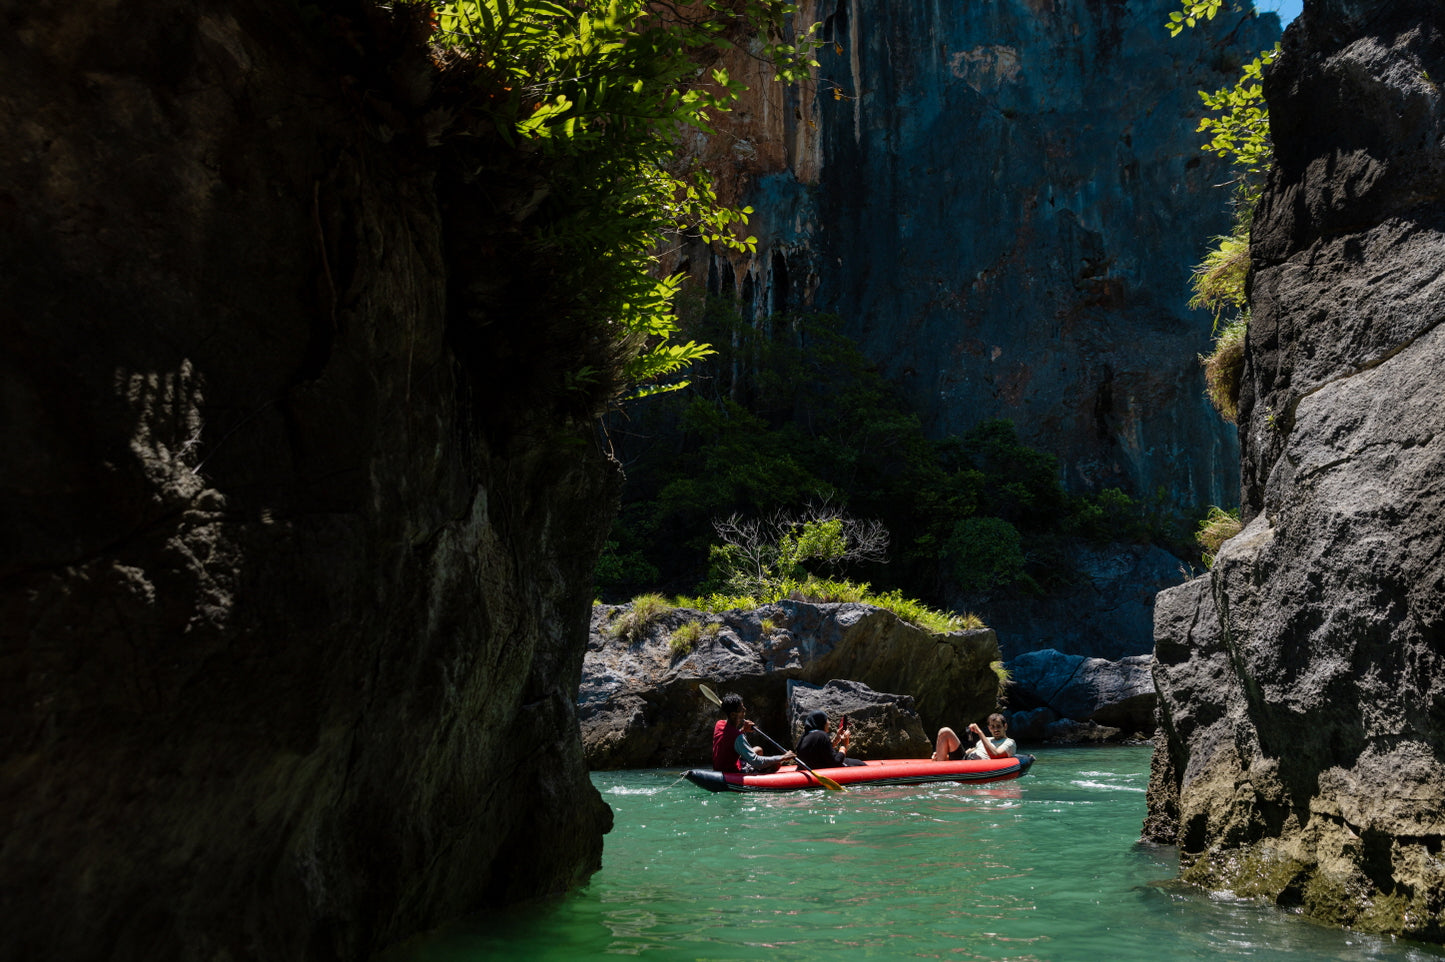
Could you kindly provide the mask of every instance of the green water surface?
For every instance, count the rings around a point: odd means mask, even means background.
[[[653,962],[712,960],[922,959],[1075,962],[1156,962],[1160,960],[1445,960],[1445,953],[1432,947],[1326,928],[1265,904],[1177,886],[1175,850],[1139,843],[1150,755],[1147,748],[1042,749],[1030,774],[1014,781],[978,787],[947,783],[773,795],[711,794],[678,780],[676,771],[599,772],[591,779],[615,812],[615,829],[606,839],[603,868],[585,889],[561,901],[461,923],[409,947],[406,962],[468,962],[499,958],[541,960],[641,956]]]

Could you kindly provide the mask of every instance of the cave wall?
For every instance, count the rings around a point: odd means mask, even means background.
[[[1200,152],[1198,90],[1232,85],[1239,66],[1279,37],[1275,16],[1228,15],[1172,40],[1162,25],[1177,4],[1166,0],[996,0],[944,5],[834,0],[800,4],[798,23],[822,22],[817,80],[785,92],[759,66],[737,62],[732,71],[755,90],[722,123],[723,135],[697,147],[729,195],[755,208],[756,254],[714,254],[707,273],[710,287],[738,295],[759,318],[780,309],[830,311],[918,408],[930,433],[962,433],[984,418],[1011,418],[1025,442],[1060,455],[1071,490],[1114,486],[1148,497],[1161,487],[1177,505],[1234,504],[1237,496],[1235,429],[1218,418],[1205,398],[1196,355],[1209,350],[1211,320],[1187,307],[1189,273],[1213,235],[1229,230],[1226,162]]]
[[[459,246],[427,141],[416,124],[428,92],[423,26],[345,1],[321,7],[241,0],[213,5],[38,2],[8,9],[0,47],[0,334],[0,703],[0,959],[358,959],[452,916],[574,886],[597,867],[611,816],[583,769],[574,703],[590,610],[590,570],[615,505],[619,476],[579,421],[549,410],[495,417],[497,390],[465,360],[535,318],[493,311],[462,353],[453,349],[459,315],[475,321],[488,305],[458,303],[487,284],[495,259]],[[506,363],[526,379],[532,358],[510,354]]]
[[[1252,304],[1241,405],[1242,486],[1247,527],[1221,549],[1211,574],[1159,596],[1155,668],[1163,741],[1156,749],[1145,836],[1179,843],[1185,877],[1208,887],[1267,897],[1329,922],[1445,942],[1445,567],[1440,480],[1445,474],[1445,424],[1440,375],[1445,354],[1445,144],[1445,38],[1438,3],[1307,0],[1265,82],[1277,157],[1251,232]]]

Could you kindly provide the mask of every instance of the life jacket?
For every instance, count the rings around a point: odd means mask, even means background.
[[[716,722],[713,737],[712,758],[714,770],[724,772],[736,772],[741,770],[740,758],[735,747],[736,738],[741,734],[740,729],[725,719],[721,719]]]

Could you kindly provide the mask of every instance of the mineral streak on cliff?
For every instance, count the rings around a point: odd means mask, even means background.
[[[616,496],[617,475],[567,419],[535,412],[488,423],[493,391],[455,344],[455,324],[482,321],[468,349],[496,354],[497,333],[538,323],[523,311],[500,313],[478,293],[507,286],[505,235],[490,250],[464,242],[495,224],[455,230],[417,121],[429,64],[410,23],[371,23],[387,11],[341,1],[319,8],[261,1],[76,5],[43,0],[7,9],[0,57],[0,673],[0,959],[365,959],[382,946],[470,910],[572,886],[597,867],[610,815],[583,768],[574,703],[589,609],[589,575]],[[517,352],[505,361],[529,381],[536,356]]]
[[[1187,307],[1187,276],[1209,237],[1228,226],[1224,163],[1199,152],[1197,89],[1232,84],[1238,65],[1276,40],[1274,17],[1227,16],[1172,41],[1161,26],[1175,0],[977,0],[949,4],[827,0],[799,5],[798,22],[822,21],[817,81],[785,96],[775,86],[759,85],[701,151],[740,200],[755,207],[756,256],[717,255],[708,268],[710,287],[739,295],[755,316],[803,308],[837,313],[864,348],[919,406],[931,431],[961,432],[985,417],[1012,417],[1028,442],[1062,456],[1071,488],[1118,484],[1147,495],[1163,485],[1179,504],[1234,503],[1236,439],[1205,402],[1195,356],[1209,347],[1210,321]],[[751,82],[766,75],[737,63],[733,72]]]
[[[1254,273],[1241,420],[1245,529],[1223,547],[1210,575],[1159,595],[1155,675],[1164,743],[1156,747],[1145,835],[1179,843],[1188,880],[1269,898],[1338,924],[1445,942],[1445,557],[1445,407],[1440,402],[1445,349],[1445,198],[1445,30],[1435,0],[1309,0],[1265,82],[1277,158],[1252,229]]]

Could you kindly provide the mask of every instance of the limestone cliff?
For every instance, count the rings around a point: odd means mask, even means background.
[[[339,1],[321,8],[268,1],[63,4],[10,5],[0,40],[0,429],[0,899],[0,959],[358,959],[449,916],[573,885],[597,867],[610,815],[583,768],[574,703],[588,616],[589,571],[616,497],[617,474],[566,411],[515,404],[517,393],[487,375],[490,358],[522,383],[546,383],[539,356],[516,350],[515,334],[538,328],[519,297],[502,306],[508,282],[535,282],[534,265],[508,265],[505,236],[480,246],[491,226],[416,128],[428,64],[404,14]]]
[[[1146,835],[1179,841],[1187,878],[1210,887],[1266,896],[1330,922],[1445,941],[1445,671],[1445,528],[1440,481],[1445,474],[1445,420],[1440,375],[1445,356],[1445,221],[1445,37],[1438,4],[1429,0],[1308,0],[1266,82],[1277,159],[1254,223],[1252,305],[1241,412],[1242,480],[1247,527],[1223,547],[1211,574],[1159,596],[1155,678],[1165,743],[1156,749]]]
[[[823,22],[817,81],[785,94],[757,64],[735,63],[733,72],[756,90],[699,152],[720,175],[726,193],[758,210],[751,227],[761,241],[756,256],[715,257],[708,271],[712,288],[738,294],[755,315],[801,309],[831,311],[921,410],[932,433],[962,432],[984,418],[1011,417],[1027,443],[1061,455],[1071,489],[1116,485],[1150,497],[1162,486],[1177,504],[1234,503],[1236,442],[1205,401],[1195,355],[1209,347],[1210,320],[1187,309],[1187,278],[1208,237],[1227,228],[1224,163],[1198,151],[1196,90],[1230,85],[1239,64],[1276,40],[1277,19],[1235,14],[1172,41],[1162,27],[1174,0],[983,0],[946,4],[838,0],[800,3],[799,23]]]

